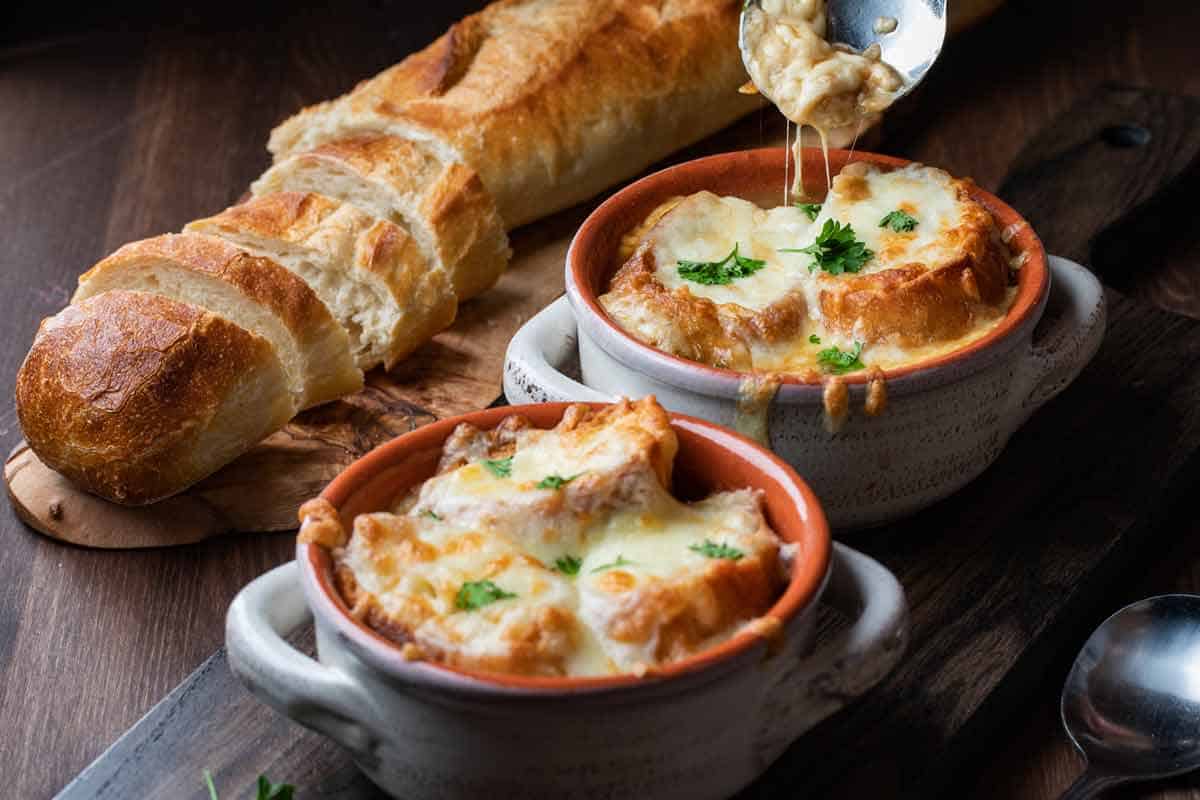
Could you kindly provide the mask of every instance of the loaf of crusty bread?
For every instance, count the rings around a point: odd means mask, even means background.
[[[355,207],[315,193],[283,192],[256,197],[212,217],[188,223],[184,231],[220,236],[250,253],[270,258],[305,279],[348,332],[355,361],[365,371],[381,364],[389,368],[454,321],[458,302],[447,272],[431,267],[413,237],[405,229],[389,221],[375,218]]]
[[[247,447],[286,423],[298,411],[287,374],[269,341],[199,307],[152,294],[114,290],[73,305],[43,322],[16,384],[16,405],[19,421],[31,447],[43,462],[91,492],[119,503],[137,505],[165,498],[200,480],[245,451]]]
[[[506,230],[582,201],[761,105],[762,100],[735,91],[746,79],[735,40],[741,0],[501,0],[454,26],[440,40],[337,100],[308,109],[282,124],[270,138],[276,163],[253,185],[253,199],[172,234],[125,246],[83,276],[72,306],[44,322],[17,380],[17,409],[31,448],[45,462],[88,490],[119,503],[146,503],[180,491],[242,453],[298,410],[358,389],[363,369],[394,364],[452,322],[458,305],[494,285],[510,258]]]
[[[638,173],[661,158],[720,129],[763,104],[762,97],[736,93],[747,78],[737,45],[737,26],[742,0],[501,0],[455,25],[431,46],[365,82],[341,98],[310,107],[277,127],[268,146],[278,161],[330,141],[380,132],[425,144],[445,162],[466,164],[480,175],[509,230],[582,201]]]

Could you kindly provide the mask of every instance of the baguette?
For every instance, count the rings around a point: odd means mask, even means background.
[[[251,255],[218,238],[195,234],[165,235],[125,245],[80,277],[73,303],[116,289],[135,290],[162,295],[205,308],[268,340],[280,358],[299,409],[319,405],[362,388],[363,374],[351,361],[349,337],[306,283],[273,261]]]
[[[269,341],[199,307],[157,295],[117,290],[83,301],[43,321],[16,380],[16,405],[19,421],[30,446],[44,463],[96,494],[124,505],[142,505],[174,494],[205,477],[287,422],[298,408],[282,365]]]
[[[230,208],[215,216],[189,223],[184,231],[220,236],[248,252],[273,259],[307,281],[348,333],[356,365],[365,371],[381,364],[389,368],[454,321],[458,301],[445,270],[430,269],[413,238],[403,229],[385,220],[378,220],[348,204],[317,194],[285,192],[261,196]]]
[[[509,230],[580,202],[637,173],[676,150],[701,139],[763,105],[761,96],[739,94],[736,89],[748,80],[737,45],[738,16],[743,0],[501,0],[455,25],[434,44],[355,88],[349,95],[307,108],[275,128],[268,146],[278,162],[331,141],[379,132],[424,143],[445,162],[462,162],[479,174]]]
[[[475,173],[461,164],[444,164],[423,146],[399,138],[375,135],[327,143],[309,152],[300,153],[277,162],[251,186],[255,196],[282,191],[320,192],[352,204],[372,215],[405,227],[416,238],[432,268],[447,270],[459,301],[466,301],[493,285],[506,267],[511,254],[504,228],[493,202]]]

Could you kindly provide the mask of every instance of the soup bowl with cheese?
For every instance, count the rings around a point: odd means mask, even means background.
[[[835,529],[869,526],[912,513],[956,491],[983,471],[1032,412],[1068,385],[1097,350],[1105,327],[1103,287],[1084,267],[1046,254],[1035,232],[1012,208],[970,182],[934,168],[881,155],[843,151],[802,150],[799,164],[781,148],[721,154],[672,167],[634,183],[602,204],[578,230],[566,259],[567,296],[527,323],[510,344],[505,372],[505,393],[514,402],[656,395],[666,407],[735,428],[765,444],[802,473],[820,497]],[[797,172],[805,193],[791,193]]]
[[[831,543],[827,523],[814,495],[790,467],[754,442],[705,421],[667,413],[653,398],[602,404],[548,404],[492,409],[432,424],[384,445],[350,467],[304,507],[295,561],[260,577],[238,595],[227,614],[227,644],[231,668],[260,699],[344,745],[374,783],[403,798],[476,798],[480,796],[726,798],[753,780],[799,735],[876,683],[897,663],[906,642],[906,607],[902,590],[890,572],[864,555]],[[310,617],[316,621],[317,660],[295,649],[283,636]],[[814,626],[821,604],[841,611],[849,626],[818,639]]]

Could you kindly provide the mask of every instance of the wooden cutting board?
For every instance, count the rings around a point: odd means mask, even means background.
[[[877,558],[897,574],[909,595],[912,625],[910,649],[903,663],[880,687],[794,744],[744,796],[749,798],[804,797],[873,798],[937,796],[958,774],[985,760],[990,735],[1052,669],[1073,654],[1110,595],[1117,576],[1139,571],[1172,537],[1162,522],[1192,505],[1200,467],[1200,321],[1162,308],[1196,311],[1200,271],[1195,232],[1181,222],[1200,186],[1193,164],[1200,153],[1200,100],[1119,87],[1102,87],[1023,147],[999,193],[1027,216],[1054,253],[1104,266],[1101,276],[1111,285],[1109,334],[1094,362],[1071,388],[1035,415],[987,473],[954,497],[914,517],[846,540]],[[197,777],[207,767],[230,793],[243,791],[260,772],[298,785],[304,798],[371,798],[380,796],[337,747],[261,705],[234,679],[220,650],[63,791],[63,798],[203,797]]]

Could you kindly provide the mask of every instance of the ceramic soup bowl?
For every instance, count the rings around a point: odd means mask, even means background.
[[[1001,227],[1017,231],[1009,245],[1024,257],[1015,302],[1003,321],[985,336],[956,351],[915,365],[887,371],[888,408],[874,419],[863,414],[866,375],[848,376],[852,414],[838,433],[830,433],[825,424],[821,383],[794,376],[785,379],[766,413],[770,447],[803,474],[819,496],[834,528],[869,526],[912,513],[960,489],[994,461],[1013,432],[1039,407],[1067,386],[1096,352],[1104,332],[1105,308],[1103,288],[1087,269],[1063,259],[1047,257],[1037,236],[1013,209],[981,188],[971,195],[993,212]],[[734,423],[740,386],[747,375],[675,357],[636,340],[615,324],[597,301],[619,265],[616,254],[622,237],[668,198],[704,190],[741,197],[768,207],[780,203],[785,170],[784,149],[766,149],[704,157],[652,174],[612,196],[585,221],[572,242],[566,264],[567,295],[524,325],[509,347],[504,379],[509,401],[601,400],[654,394],[665,407],[725,425]],[[824,186],[825,170],[818,150],[805,153],[804,175]],[[852,159],[884,166],[903,166],[910,161],[857,152]],[[831,169],[838,171],[852,156],[845,151],[830,151]],[[569,375],[577,351],[582,383]]]
[[[826,520],[812,492],[788,465],[750,440],[701,420],[672,416],[680,444],[676,467],[676,488],[693,494],[750,486],[764,491],[766,516],[781,538],[798,545],[790,582],[768,614],[780,622],[778,637],[743,632],[719,645],[642,677],[536,678],[455,669],[437,663],[406,660],[398,647],[353,618],[332,583],[330,552],[316,545],[298,545],[294,562],[261,576],[236,597],[226,619],[230,666],[253,693],[287,715],[341,743],[375,784],[401,798],[568,797],[716,798],[728,796],[755,779],[800,734],[879,681],[898,661],[906,640],[906,607],[902,590],[890,572],[871,559],[830,542]],[[488,410],[428,425],[382,446],[346,469],[323,493],[348,523],[357,513],[385,509],[399,493],[433,475],[444,439],[460,421],[489,429],[510,413],[528,416],[539,427],[552,427],[561,418],[565,403]],[[814,628],[820,602],[841,610],[851,621],[845,631],[817,643]],[[314,617],[319,661],[294,649],[282,635]]]

